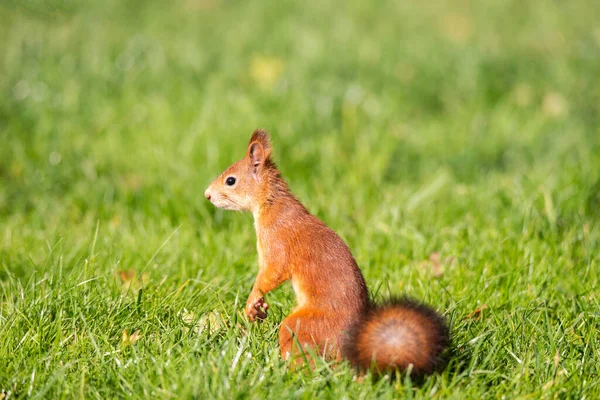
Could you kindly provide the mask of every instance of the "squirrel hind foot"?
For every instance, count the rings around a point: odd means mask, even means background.
[[[391,299],[384,304],[371,307],[349,332],[348,339],[344,348],[344,356],[355,366],[361,370],[371,369],[377,373],[383,373],[395,370],[406,371],[411,368],[411,375],[420,376],[434,372],[442,368],[444,364],[443,354],[450,345],[449,330],[443,317],[426,305],[406,298]]]

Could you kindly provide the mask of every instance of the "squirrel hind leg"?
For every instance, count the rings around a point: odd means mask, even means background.
[[[298,310],[286,318],[280,327],[279,336],[280,351],[282,359],[287,360],[291,358],[294,364],[302,364],[312,351],[317,356],[324,356],[328,358],[339,359],[338,343],[329,337],[331,332],[336,331],[328,328],[327,320],[317,313],[302,310]]]
[[[360,321],[350,330],[348,339],[344,347],[344,356],[354,365],[362,370],[372,369],[377,373],[383,373],[393,370],[407,371],[412,365],[411,375],[418,376],[434,372],[444,365],[443,353],[450,346],[449,331],[444,318],[427,306],[409,299],[394,299],[385,304],[371,308]]]

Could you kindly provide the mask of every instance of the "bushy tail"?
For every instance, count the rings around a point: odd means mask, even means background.
[[[405,371],[412,365],[411,375],[420,376],[433,372],[442,368],[445,364],[443,356],[450,343],[449,330],[443,317],[427,306],[409,299],[403,298],[390,300],[384,304],[373,306],[367,311],[362,319],[350,330],[348,340],[344,348],[344,355],[351,363],[361,370],[373,369],[375,373],[382,373],[393,370]]]

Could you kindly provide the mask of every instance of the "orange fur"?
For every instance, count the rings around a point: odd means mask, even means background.
[[[252,212],[254,216],[259,260],[259,271],[244,311],[251,321],[266,318],[268,307],[264,296],[285,281],[291,279],[298,305],[282,323],[279,338],[282,357],[296,356],[294,340],[304,349],[308,347],[329,359],[339,359],[343,354],[359,368],[369,368],[372,359],[379,370],[406,369],[411,363],[415,372],[430,372],[437,366],[439,357],[447,342],[447,330],[441,317],[423,306],[395,304],[389,308],[376,309],[371,306],[365,281],[348,247],[339,236],[305,208],[290,191],[271,158],[272,147],[267,133],[260,129],[253,133],[247,148],[246,157],[226,169],[206,190],[205,196],[218,207]]]
[[[444,351],[449,345],[449,334],[447,326],[441,316],[425,305],[408,299],[392,299],[386,304],[370,308],[357,324],[350,329],[348,340],[344,349],[344,355],[355,365],[363,370],[371,368],[378,372],[385,372],[396,369],[405,370],[411,367],[413,375],[421,375],[433,372],[443,366],[444,362],[442,355]]]

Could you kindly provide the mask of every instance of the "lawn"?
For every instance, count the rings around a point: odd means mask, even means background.
[[[600,6],[596,0],[569,1],[346,2],[240,1],[209,0],[131,1],[22,0],[0,2],[0,398],[334,398],[600,398]],[[357,381],[350,366],[319,363],[315,370],[290,372],[278,354],[277,327],[295,303],[289,283],[269,295],[270,315],[264,323],[250,324],[242,312],[258,266],[252,215],[218,210],[203,198],[204,189],[225,167],[243,156],[251,132],[260,126],[272,132],[275,159],[300,201],[348,241],[376,300],[403,294],[426,301],[446,316],[453,332],[454,354],[446,370],[417,383],[407,378]]]

